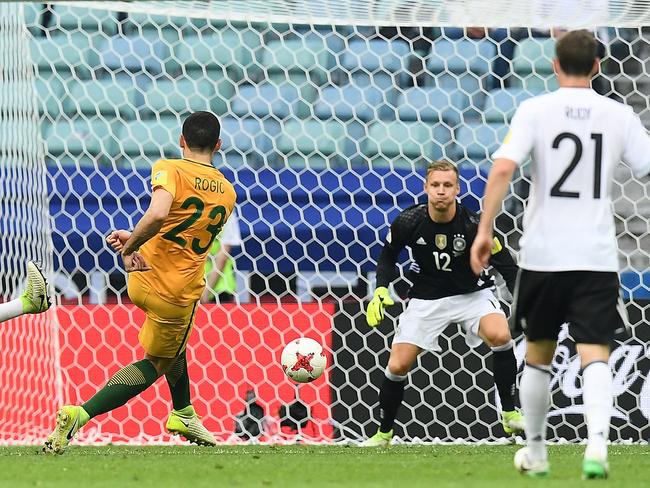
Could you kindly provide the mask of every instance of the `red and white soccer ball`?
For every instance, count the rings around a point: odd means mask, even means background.
[[[313,381],[321,376],[327,365],[327,360],[322,347],[318,342],[310,338],[303,337],[294,340],[287,344],[284,348],[281,355],[281,362],[283,370],[288,377],[294,381],[300,383],[307,383]]]

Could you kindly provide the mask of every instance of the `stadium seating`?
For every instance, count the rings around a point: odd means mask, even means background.
[[[399,87],[406,83],[407,71],[407,62],[410,52],[408,44],[402,41],[370,40],[355,39],[350,42],[341,59],[341,65],[350,75],[350,80],[359,85],[365,85],[372,84],[383,90],[388,91],[392,89],[394,79]]]
[[[141,112],[145,117],[156,117],[162,115],[179,115],[184,116],[194,111],[205,110],[219,114],[227,112],[227,104],[233,92],[233,87],[229,80],[216,77],[191,78],[182,77],[178,78],[166,78],[153,80],[151,84],[144,91],[144,101]]]
[[[438,122],[446,122],[450,127],[454,127],[460,124],[463,111],[468,107],[469,103],[468,96],[457,90],[453,91],[449,91],[434,87],[415,87],[404,90],[400,94],[397,105],[397,117],[401,120],[407,121]]]
[[[423,169],[430,160],[451,156],[453,145],[451,141],[451,130],[443,124],[433,124],[422,122],[412,122],[394,121],[390,122],[378,121],[371,125],[369,131],[363,151],[363,155],[367,157],[373,167],[387,166],[395,168],[412,168],[413,163]]]
[[[66,89],[63,80],[53,77],[49,78],[43,77],[36,77],[34,81],[34,87],[38,97],[37,101],[39,113],[43,116],[46,122],[52,122],[64,112],[64,105],[66,98]]]
[[[81,159],[87,162],[92,161],[107,163],[117,156],[119,150],[116,135],[116,126],[109,123],[105,120],[96,118],[92,120],[77,118],[73,120],[67,119],[60,120],[52,125],[46,125],[43,130],[47,153],[49,157],[57,159],[64,155],[74,155],[74,160]]]
[[[104,78],[95,80],[83,81],[78,81],[68,86],[70,96],[66,98],[64,106],[67,114],[82,113],[88,115],[97,115],[101,114],[108,117],[122,117],[126,119],[134,119],[136,114],[135,108],[142,104],[140,93],[130,80]]]
[[[55,5],[53,11],[52,22],[52,26],[64,31],[100,32],[109,36],[117,34],[117,17],[116,13],[109,10],[101,9],[92,9],[84,7],[65,5]]]
[[[333,56],[328,50],[324,39],[313,36],[306,39],[291,39],[283,42],[279,41],[273,41],[268,44],[264,53],[262,64],[271,83],[280,84],[288,81],[302,88],[308,83],[314,86],[323,85],[328,79],[328,74],[334,63]]]
[[[270,115],[274,119],[279,120],[292,115],[302,118],[308,116],[308,106],[300,101],[300,95],[298,87],[288,83],[277,84],[263,83],[256,85],[239,85],[231,102],[231,110],[236,116],[264,118]],[[316,98],[315,89],[313,94],[309,95],[310,98]],[[304,87],[302,92],[311,89],[308,87]]]
[[[248,77],[252,76],[253,70],[251,51],[243,47],[242,40],[242,35],[234,31],[228,30],[223,32],[216,32],[199,36],[187,36],[183,38],[183,42],[178,44],[174,50],[172,58],[167,65],[169,73],[183,73],[192,78],[206,76],[210,78],[216,77],[221,78],[227,76],[235,82],[244,78],[243,67],[246,67]]]
[[[496,54],[495,46],[489,40],[481,40],[477,41],[466,39],[457,40],[439,39],[434,42],[431,53],[426,62],[426,66],[432,75],[435,86],[448,90],[460,90],[470,96],[474,107],[479,107],[482,103],[483,91],[491,85],[491,63]]]
[[[395,92],[383,92],[376,87],[363,85],[359,86],[353,83],[349,83],[341,86],[332,85],[323,89],[313,109],[316,116],[324,120],[334,118],[344,121],[352,119],[367,121],[386,118],[394,104],[393,96],[385,97]]]
[[[498,89],[490,91],[486,96],[482,112],[485,121],[489,123],[508,123],[512,118],[518,105],[524,100],[533,96],[529,91],[518,88],[513,88],[509,89]]]
[[[253,118],[243,118],[227,116],[220,119],[221,127],[222,148],[215,156],[214,162],[217,167],[225,166],[232,168],[244,166],[249,167],[259,167],[269,162],[268,158],[272,149],[272,138],[279,133],[279,123],[272,121],[263,121]]]
[[[346,135],[345,127],[341,122],[333,120],[325,121],[314,119],[291,120],[283,124],[282,131],[277,141],[277,148],[284,162],[294,167],[326,168],[328,164],[335,167],[343,164],[344,147]]]
[[[555,40],[551,38],[530,38],[522,40],[516,48],[513,62],[514,68],[514,74],[511,78],[513,87],[520,87],[532,93],[536,93],[555,90],[558,87],[557,80],[554,74],[551,62],[555,55]]]
[[[459,156],[466,159],[459,161],[462,163],[470,162],[477,165],[483,169],[491,163],[489,159],[492,153],[496,150],[507,134],[508,128],[507,124],[493,124],[469,123],[461,127],[456,134],[456,138],[459,149]]]
[[[123,162],[136,166],[147,166],[162,158],[180,158],[180,151],[178,143],[181,130],[181,120],[175,117],[162,117],[157,120],[135,120],[127,123],[120,127],[118,135],[120,153],[125,157]]]
[[[52,74],[58,74],[59,78],[73,76],[77,78],[87,78],[96,64],[95,59],[89,59],[91,48],[98,41],[98,37],[80,33],[48,37],[36,37],[30,42],[31,52],[31,58],[35,64],[39,77],[50,78]]]
[[[139,37],[115,36],[102,41],[99,48],[99,58],[96,63],[102,68],[116,74],[143,74],[147,78],[152,78],[163,72],[165,60],[169,59],[170,55],[168,46],[161,41],[155,38]]]

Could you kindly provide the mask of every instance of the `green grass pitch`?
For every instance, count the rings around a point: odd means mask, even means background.
[[[650,473],[650,446],[611,446],[610,451],[611,476],[609,480],[580,481],[581,446],[554,446],[550,447],[551,473],[547,479],[528,479],[516,472],[511,462],[518,446],[396,446],[380,450],[333,446],[226,446],[214,448],[183,446],[126,447],[122,446],[85,447],[71,446],[64,456],[46,456],[36,447],[0,447],[0,486],[15,487],[204,487],[389,487],[393,488],[430,487],[462,487],[509,488],[522,487],[565,488],[585,486],[630,487],[648,486]]]

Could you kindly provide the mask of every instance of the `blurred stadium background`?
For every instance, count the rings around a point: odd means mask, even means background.
[[[234,442],[247,439],[331,441],[362,437],[369,427],[391,333],[389,320],[380,333],[367,331],[363,317],[364,301],[372,291],[373,269],[388,224],[398,211],[420,200],[425,163],[444,157],[461,165],[463,202],[478,210],[490,164],[489,156],[502,139],[519,101],[557,87],[551,67],[555,39],[564,28],[593,28],[603,45],[602,73],[593,84],[600,93],[630,103],[648,126],[650,32],[645,2],[590,2],[563,0],[541,2],[490,2],[490,13],[478,2],[312,0],[308,2],[227,0],[207,2],[11,2],[0,4],[0,190],[0,272],[4,299],[18,293],[27,257],[43,260],[55,286],[57,306],[46,317],[17,319],[1,329],[0,414],[0,443],[38,443],[47,434],[57,404],[84,400],[119,367],[139,355],[136,334],[143,315],[129,303],[121,264],[103,240],[111,229],[130,228],[148,206],[150,165],[157,159],[181,156],[177,144],[182,117],[195,110],[212,110],[222,121],[223,150],[214,162],[236,186],[242,245],[234,254],[238,289],[234,304],[201,306],[189,352],[197,409],[220,440]],[[614,191],[624,296],[633,334],[612,355],[617,395],[612,441],[650,439],[649,357],[646,348],[650,293],[650,196],[647,181],[637,180],[622,166]],[[498,441],[505,436],[498,423],[495,393],[482,351],[469,351],[453,326],[440,359],[425,355],[413,375],[400,421],[405,439]],[[158,386],[84,430],[79,442],[169,442],[161,427],[170,405],[165,386]],[[581,412],[580,383],[572,344],[567,338],[556,357],[552,438],[576,441],[585,433]],[[298,389],[284,378],[277,362],[283,343],[306,334],[327,345],[331,365],[324,379]],[[517,178],[498,224],[509,248],[516,252],[528,182],[525,168]],[[255,401],[261,408],[262,433],[247,432],[241,415]],[[308,407],[310,420],[287,407],[297,399]],[[407,281],[401,279],[394,291],[403,296]]]

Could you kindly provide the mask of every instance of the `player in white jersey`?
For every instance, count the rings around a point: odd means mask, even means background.
[[[612,375],[608,364],[610,339],[625,326],[620,312],[617,248],[611,194],[615,166],[622,160],[640,177],[650,173],[650,138],[632,108],[596,94],[590,87],[591,78],[598,72],[597,43],[588,31],[572,31],[556,43],[556,58],[553,63],[560,87],[557,91],[524,101],[517,110],[503,144],[493,155],[494,163],[489,176],[478,233],[471,250],[472,269],[478,274],[487,264],[490,254],[494,221],[515,170],[532,155],[532,181],[530,197],[525,213],[519,265],[521,269],[515,294],[515,326],[523,330],[527,339],[526,363],[520,385],[520,395],[525,421],[527,445],[515,455],[515,463],[522,472],[538,476],[546,475],[549,467],[545,444],[546,418],[550,403],[550,371],[561,323],[569,322],[571,336],[575,340],[583,369],[583,397],[588,434],[588,441],[583,462],[583,478],[603,478],[608,476],[607,451],[612,403]]]

